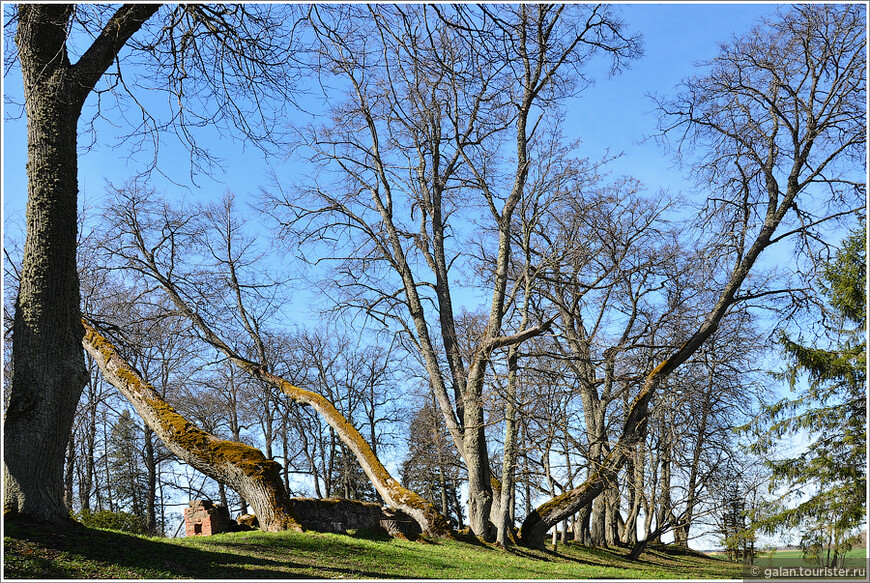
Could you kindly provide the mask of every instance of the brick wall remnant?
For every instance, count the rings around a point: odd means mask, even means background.
[[[184,510],[184,518],[185,522],[186,536],[207,536],[229,531],[231,522],[228,509],[224,506],[215,504],[207,500],[193,500],[189,502],[189,507]]]

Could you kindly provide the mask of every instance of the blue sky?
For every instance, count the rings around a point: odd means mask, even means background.
[[[748,29],[758,17],[773,14],[778,5],[769,3],[692,4],[679,2],[668,4],[639,3],[619,5],[629,29],[644,34],[645,56],[633,63],[630,69],[610,79],[602,74],[595,74],[597,82],[569,104],[566,133],[568,138],[582,138],[581,154],[596,159],[609,147],[611,154],[624,152],[625,156],[610,167],[614,174],[631,174],[645,183],[652,193],[661,188],[677,192],[687,188],[671,159],[654,141],[638,143],[654,132],[656,120],[648,94],[669,95],[680,80],[696,71],[694,63],[716,56],[719,43]],[[197,178],[198,186],[191,183],[188,156],[181,146],[165,135],[161,149],[159,165],[161,171],[185,189],[174,185],[156,174],[153,181],[158,189],[181,196],[210,197],[231,189],[242,200],[257,192],[260,185],[266,183],[268,164],[284,171],[282,160],[265,161],[259,151],[228,138],[209,140],[215,152],[224,159],[226,172]],[[19,110],[4,104],[3,159],[3,208],[5,217],[14,219],[23,212],[26,199],[26,126],[24,118],[11,119]],[[103,196],[107,180],[119,185],[140,170],[149,159],[128,159],[124,150],[99,145],[79,158],[79,183],[83,199],[94,202]],[[21,82],[19,73],[14,70],[4,74],[4,95],[20,102]],[[117,130],[104,123],[99,138],[113,143]]]
[[[749,29],[759,17],[773,15],[780,4],[762,3],[694,4],[677,2],[666,4],[640,3],[621,5],[622,15],[629,29],[643,34],[645,55],[616,77],[608,78],[601,72],[594,73],[597,83],[567,105],[566,138],[581,138],[580,155],[598,159],[609,148],[611,154],[625,153],[609,167],[614,175],[626,174],[640,179],[651,193],[662,189],[690,195],[692,186],[681,178],[682,170],[675,167],[671,156],[652,140],[640,142],[655,132],[656,118],[648,94],[671,95],[681,80],[697,72],[696,64],[717,55],[719,44]],[[283,175],[291,172],[283,159],[265,160],[258,150],[227,137],[219,138],[212,134],[202,139],[210,141],[215,153],[224,159],[226,172],[198,178],[196,185],[191,182],[188,154],[167,135],[161,148],[159,168],[178,185],[155,173],[152,182],[158,191],[183,197],[216,198],[231,189],[242,204],[268,182],[268,167],[273,165]],[[5,227],[15,223],[22,224],[26,197],[26,124],[17,107],[7,107],[4,101],[2,197]],[[141,170],[150,160],[149,156],[129,158],[125,150],[98,144],[79,158],[80,200],[96,203],[103,195],[108,181],[120,185]],[[20,103],[21,79],[16,69],[4,74],[3,96]],[[119,131],[104,123],[98,139],[111,143]]]

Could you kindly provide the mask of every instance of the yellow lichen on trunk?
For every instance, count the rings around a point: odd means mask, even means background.
[[[269,482],[273,480],[280,482],[278,463],[265,458],[260,451],[245,445],[218,439],[196,428],[179,414],[149,385],[139,378],[135,371],[119,356],[112,345],[85,322],[86,332],[84,343],[89,352],[93,351],[105,373],[118,379],[122,392],[134,394],[136,398],[128,397],[146,421],[153,422],[155,430],[172,450],[172,445],[194,455],[196,459],[189,462],[199,469],[210,464],[234,469],[243,473],[248,479]],[[251,375],[276,387],[296,402],[312,406],[336,432],[340,438],[353,452],[365,472],[387,504],[408,514],[416,520],[425,534],[432,536],[449,536],[450,529],[446,519],[440,515],[431,503],[403,486],[390,475],[367,442],[350,422],[326,399],[317,393],[300,388],[250,362],[231,356],[231,360]],[[145,406],[135,405],[140,400]]]
[[[260,450],[247,445],[218,438],[201,430],[181,415],[123,359],[112,344],[95,330],[87,321],[83,321],[86,333],[82,344],[95,360],[108,381],[121,391],[133,405],[142,418],[174,454],[200,471],[240,492],[254,506],[263,530],[301,529],[289,503],[289,498],[280,479],[280,464],[266,458]]]
[[[389,506],[399,509],[413,517],[421,527],[424,534],[439,537],[450,536],[451,531],[447,521],[430,502],[406,488],[393,478],[380,461],[368,443],[334,405],[320,394],[295,386],[284,379],[248,363],[240,363],[241,367],[254,376],[273,385],[293,400],[313,407],[337,433],[342,441],[350,448],[378,492]]]

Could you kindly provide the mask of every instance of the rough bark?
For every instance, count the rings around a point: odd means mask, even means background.
[[[290,529],[301,530],[280,477],[280,465],[265,457],[259,450],[243,444],[220,439],[197,428],[174,410],[151,385],[146,382],[119,354],[113,345],[85,321],[86,333],[82,343],[98,365],[104,377],[126,397],[151,429],[175,455],[204,474],[235,490],[253,505],[262,530],[277,531]]]
[[[70,63],[66,49],[67,29],[74,10],[72,5],[44,4],[19,5],[16,41],[24,85],[25,107],[28,123],[28,199],[26,215],[26,237],[13,325],[13,373],[10,400],[5,419],[4,436],[4,514],[24,514],[57,523],[70,521],[63,499],[63,473],[64,453],[76,406],[87,379],[81,344],[79,283],[76,265],[77,210],[77,123],[86,98],[125,42],[158,9],[159,5],[121,6],[76,65]]]

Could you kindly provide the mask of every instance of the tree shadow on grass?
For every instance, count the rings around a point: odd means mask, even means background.
[[[274,560],[243,554],[211,551],[118,533],[88,528],[75,524],[60,529],[40,522],[23,519],[6,520],[4,536],[15,539],[14,544],[7,544],[7,556],[5,577],[42,578],[147,578],[189,577],[198,579],[301,578],[340,576],[383,578],[386,574],[322,565],[306,565],[287,560]],[[11,560],[8,554],[19,549],[21,556]],[[245,545],[238,543],[239,551]],[[267,553],[270,547],[262,547]]]
[[[643,569],[649,566],[654,566],[654,563],[641,558],[633,561],[627,558],[627,550],[621,547],[623,553],[613,548],[588,546],[575,542],[569,542],[566,546],[582,549],[586,557],[580,557],[564,552],[547,548],[533,551],[516,546],[508,547],[508,551],[515,555],[534,560],[552,561],[557,560],[594,567],[611,567],[627,569]],[[567,543],[563,543],[559,548],[564,549]]]

